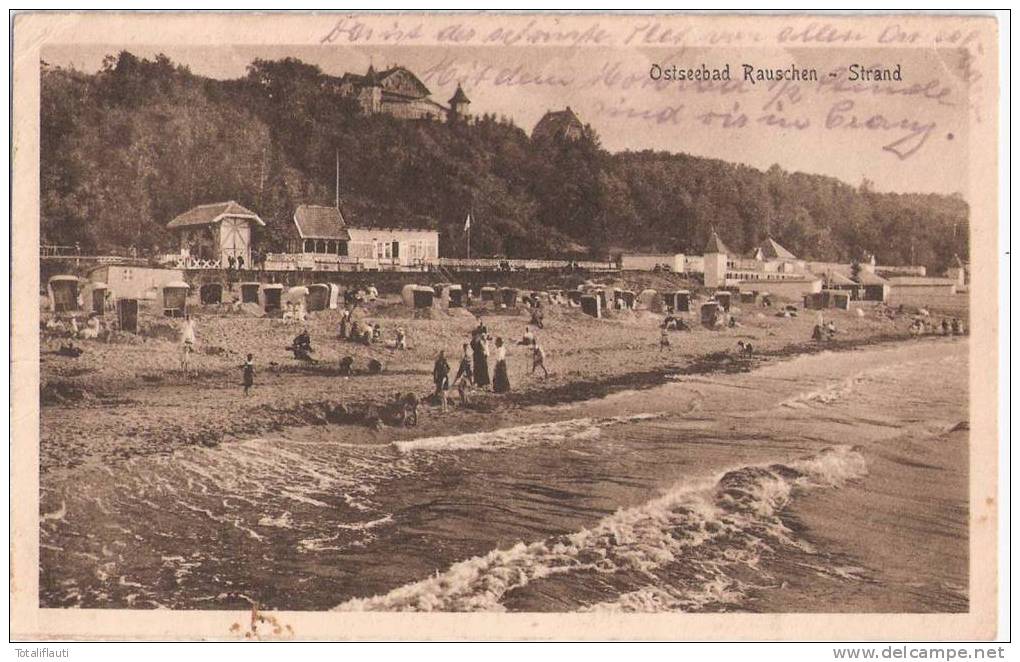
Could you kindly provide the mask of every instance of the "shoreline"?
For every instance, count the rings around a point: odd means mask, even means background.
[[[460,404],[455,391],[451,391],[451,410],[445,415],[425,397],[419,410],[419,424],[412,428],[399,428],[386,425],[373,427],[374,408],[384,401],[366,392],[359,398],[332,398],[304,399],[283,404],[262,406],[246,412],[244,417],[206,426],[171,423],[153,433],[149,431],[142,445],[133,448],[127,443],[107,454],[108,459],[123,460],[153,454],[166,454],[187,446],[200,445],[211,447],[272,434],[301,434],[303,429],[333,425],[346,443],[381,444],[422,437],[492,430],[520,420],[505,420],[527,408],[577,403],[599,399],[620,391],[650,389],[669,383],[678,375],[748,372],[774,362],[827,351],[845,352],[866,347],[919,340],[902,333],[884,333],[818,343],[811,341],[790,343],[774,349],[765,349],[750,357],[741,357],[729,351],[704,352],[675,358],[657,368],[614,373],[592,379],[576,378],[556,383],[534,381],[503,396],[486,391],[472,393],[467,408]],[[288,366],[280,373],[286,377],[307,376],[310,372],[333,378],[333,366]],[[41,472],[71,468],[94,459],[96,455],[86,452],[76,462],[41,462]],[[138,408],[145,404],[115,395],[111,398],[102,398],[101,403]],[[199,390],[216,380],[215,375],[192,382],[186,389]],[[386,378],[401,378],[401,373],[388,373]],[[419,375],[419,371],[405,371],[406,376]],[[43,407],[43,418],[51,407]],[[42,457],[46,456],[44,440]],[[137,436],[129,433],[125,439]],[[364,390],[379,392],[377,388]]]

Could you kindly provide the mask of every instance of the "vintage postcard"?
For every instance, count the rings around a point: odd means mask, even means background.
[[[997,633],[997,264],[998,26],[993,17],[506,13],[169,13],[20,13],[13,26],[12,637],[84,639],[988,639]]]

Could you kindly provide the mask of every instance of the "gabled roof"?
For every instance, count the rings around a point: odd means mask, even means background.
[[[225,217],[250,219],[262,227],[266,225],[259,216],[252,211],[233,201],[228,201],[197,206],[175,217],[166,227],[171,228],[207,225],[216,223]]]
[[[346,73],[340,78],[341,82],[360,87],[381,87],[391,94],[413,98],[424,98],[430,96],[431,92],[415,74],[405,67],[397,66],[378,72],[370,65],[365,75]]]
[[[346,224],[340,210],[334,207],[330,207],[311,205],[299,205],[296,209],[294,215],[295,226],[300,237],[304,239],[332,239],[350,241],[350,235],[346,228]]]
[[[721,240],[716,232],[713,229],[703,252],[705,254],[716,253],[725,254],[729,255],[730,251]]]
[[[832,272],[827,275],[827,279],[830,285],[852,286],[860,284],[841,273],[837,272]]]
[[[768,237],[760,248],[765,259],[797,259],[795,255],[770,237]]]
[[[889,283],[889,281],[882,277],[869,271],[861,270],[857,277],[857,281],[862,285],[884,285]]]
[[[539,139],[563,137],[567,136],[570,132],[583,133],[584,125],[568,105],[563,111],[549,111],[541,118],[532,131],[532,139]]]

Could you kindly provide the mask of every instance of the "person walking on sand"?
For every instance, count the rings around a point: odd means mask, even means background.
[[[533,342],[532,355],[532,365],[531,374],[534,374],[537,368],[541,368],[543,371],[543,379],[548,378],[549,374],[545,364],[545,353],[537,339]]]
[[[501,337],[497,337],[495,342],[496,350],[496,361],[493,376],[493,391],[496,393],[508,393],[511,387],[508,376],[507,357],[507,353],[505,345]]]
[[[454,383],[458,390],[462,406],[466,406],[468,403],[467,393],[472,383],[473,378],[472,365],[472,355],[468,343],[464,343],[462,355],[458,369],[454,379]]]
[[[668,331],[668,327],[664,324],[661,329],[659,348],[660,346],[660,352],[669,348],[670,346],[670,341]]]
[[[248,396],[251,388],[254,383],[254,371],[253,354],[248,353],[245,362],[241,366],[243,373],[243,380],[244,396]]]
[[[448,407],[449,373],[450,367],[445,356],[445,352],[441,350],[434,364],[433,377],[435,388],[435,395],[439,398],[442,408],[443,413],[447,413]]]
[[[473,351],[473,376],[475,385],[481,388],[487,388],[490,384],[490,379],[488,363],[488,348],[485,334],[475,334],[471,341],[471,347]]]
[[[195,352],[196,336],[194,323],[190,316],[186,314],[181,336],[181,346],[180,367],[182,374],[186,376],[191,372],[190,355]]]

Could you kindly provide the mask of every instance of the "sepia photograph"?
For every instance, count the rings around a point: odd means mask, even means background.
[[[16,201],[12,231],[23,238],[12,302],[25,316],[24,380],[15,380],[15,462],[26,470],[11,551],[31,554],[12,589],[34,614],[29,632],[149,638],[158,635],[129,621],[171,611],[195,620],[158,638],[358,638],[342,625],[367,613],[492,614],[470,637],[485,640],[516,615],[578,618],[588,629],[549,629],[513,637],[644,639],[640,617],[718,617],[708,639],[752,638],[761,615],[828,619],[797,638],[889,633],[901,615],[906,632],[949,638],[990,638],[995,632],[997,459],[997,30],[995,18],[496,14],[222,15],[181,12],[163,17],[120,14],[22,15],[32,53],[22,80],[30,137],[29,200]],[[399,619],[384,638],[459,638],[454,629],[423,633]],[[297,625],[308,613],[326,614],[315,632]]]

